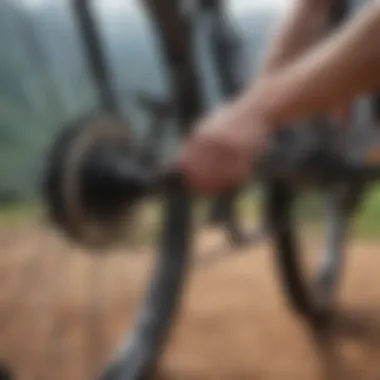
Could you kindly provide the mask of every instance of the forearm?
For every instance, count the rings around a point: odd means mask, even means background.
[[[380,88],[380,3],[378,1],[369,5],[340,29],[339,33],[335,33],[329,38],[319,44],[314,48],[289,64],[262,77],[242,99],[242,104],[251,107],[252,111],[262,113],[265,118],[274,126],[299,120],[327,110],[339,103],[347,101],[362,93],[374,91]]]
[[[288,14],[286,14],[278,29],[276,31],[263,60],[262,67],[259,75],[264,75],[286,64],[304,52],[324,35],[329,23],[329,18],[332,7],[335,0],[293,0],[294,2]]]

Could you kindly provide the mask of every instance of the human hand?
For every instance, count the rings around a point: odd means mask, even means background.
[[[224,191],[241,184],[251,177],[254,165],[265,149],[268,141],[269,131],[268,126],[258,118],[253,117],[249,109],[238,104],[234,104],[219,110],[198,122],[189,138],[185,143],[180,153],[179,165],[187,183],[195,190],[212,193]]]

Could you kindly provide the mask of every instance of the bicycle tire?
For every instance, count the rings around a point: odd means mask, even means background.
[[[150,285],[144,305],[134,329],[125,336],[122,346],[118,353],[99,377],[99,380],[148,380],[154,372],[159,359],[169,336],[180,301],[189,263],[190,229],[190,216],[191,204],[190,199],[185,190],[167,194],[166,219],[161,249],[158,254],[158,259],[153,279]]]
[[[270,228],[269,235],[273,245],[275,260],[281,283],[284,289],[286,297],[293,310],[308,321],[313,326],[319,328],[323,328],[327,326],[331,320],[335,308],[334,299],[329,293],[330,300],[319,300],[311,294],[314,290],[308,284],[303,272],[301,257],[302,253],[298,245],[293,215],[293,207],[296,194],[295,189],[289,184],[279,181],[268,186],[267,198],[266,202],[268,219]],[[346,209],[351,213],[358,202],[361,191],[350,187],[348,201],[345,205]],[[341,255],[338,269],[334,279],[334,289],[330,289],[330,292],[334,292],[339,280],[342,270],[342,258],[344,254],[344,248],[342,244],[341,249],[343,251],[336,254]]]

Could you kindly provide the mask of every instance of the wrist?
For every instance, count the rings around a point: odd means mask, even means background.
[[[276,120],[274,110],[270,102],[268,102],[268,98],[263,96],[262,92],[258,86],[254,86],[255,88],[247,92],[238,100],[237,105],[237,111],[246,121],[245,125],[251,125],[254,130],[257,126],[260,128],[265,128],[268,133],[274,133],[278,128],[279,124]]]
[[[250,94],[247,93],[237,99],[233,105],[233,117],[232,119],[233,123],[232,127],[242,136],[246,139],[246,144],[250,145],[253,144],[254,150],[257,149],[258,144],[263,147],[267,144],[271,137],[276,131],[276,124],[272,123],[264,110]]]

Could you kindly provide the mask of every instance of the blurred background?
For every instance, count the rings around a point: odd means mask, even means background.
[[[101,108],[98,89],[93,76],[75,10],[70,0],[0,0],[0,360],[13,368],[17,380],[77,380],[92,379],[114,351],[134,313],[133,309],[149,275],[150,257],[156,241],[147,232],[156,238],[162,223],[158,218],[157,205],[148,202],[139,225],[133,230],[140,238],[138,247],[129,248],[130,257],[122,249],[107,257],[92,256],[53,233],[44,219],[40,218],[41,200],[40,186],[48,149],[60,131],[83,116]],[[246,255],[239,255],[222,240],[223,250],[216,244],[216,252],[227,250],[233,259],[197,270],[192,276],[178,330],[163,362],[170,379],[186,380],[213,379],[239,380],[257,378],[268,380],[322,379],[309,339],[283,302],[266,245],[252,245],[243,249]],[[121,113],[129,119],[135,141],[142,141],[157,124],[164,124],[165,134],[161,147],[163,152],[173,152],[181,142],[180,127],[170,104],[173,98],[169,83],[169,74],[156,33],[138,0],[91,0],[90,5],[108,69],[109,79]],[[243,54],[239,75],[244,86],[254,79],[271,35],[289,7],[289,0],[227,0],[226,7]],[[367,299],[374,300],[378,295],[374,282],[377,274],[370,270],[376,263],[380,225],[380,189],[373,187],[355,218],[352,249],[368,261],[355,261],[345,291],[354,295],[350,305],[359,305]],[[250,226],[261,222],[259,188],[255,184],[240,197],[238,209]],[[299,206],[314,220],[307,244],[314,249],[322,244],[314,228],[321,214],[320,199],[312,194]],[[216,107],[225,101],[225,94],[212,82],[214,73],[207,71],[207,65],[202,77],[211,92],[208,107]],[[377,369],[375,362],[380,357],[379,348],[366,343],[368,363],[360,362],[359,367]],[[197,234],[196,251],[199,256],[217,241],[208,230],[201,239]],[[165,106],[163,119],[143,99]],[[329,380],[348,379],[343,372]],[[365,104],[357,116],[365,120]],[[365,295],[354,292],[358,290],[367,290]]]

